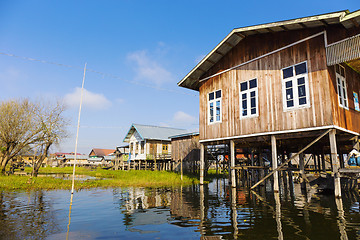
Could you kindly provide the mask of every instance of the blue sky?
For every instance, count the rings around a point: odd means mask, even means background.
[[[360,9],[359,0],[329,1],[210,1],[177,1],[97,0],[78,1],[14,0],[0,0],[0,52],[68,65],[73,67],[67,67],[12,57],[0,54],[0,101],[26,97],[36,100],[52,101],[63,98],[69,107],[65,115],[72,121],[69,130],[70,136],[51,151],[70,152],[74,150],[79,95],[83,73],[82,69],[87,62],[87,68],[104,74],[87,71],[85,82],[86,91],[81,119],[81,126],[79,138],[79,152],[88,154],[92,148],[113,148],[123,144],[122,140],[132,123],[167,126],[194,130],[198,130],[198,112],[199,104],[197,92],[177,87],[177,82],[181,79],[234,28],[314,15],[348,9],[352,11]]]

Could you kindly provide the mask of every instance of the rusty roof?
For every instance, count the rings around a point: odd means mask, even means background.
[[[95,156],[107,156],[114,153],[115,151],[115,149],[107,149],[93,148],[90,153],[89,156],[93,151],[94,155]]]

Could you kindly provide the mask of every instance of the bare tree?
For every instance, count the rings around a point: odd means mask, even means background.
[[[6,165],[18,154],[22,151],[30,151],[34,153],[35,157],[32,175],[36,176],[41,165],[47,156],[50,148],[54,144],[58,144],[60,140],[66,136],[66,129],[67,122],[63,116],[64,109],[64,105],[59,101],[54,104],[35,103],[30,102],[27,98],[23,100],[11,100],[0,103],[0,153],[1,173],[4,173]]]
[[[45,159],[48,155],[50,147],[54,144],[59,144],[60,140],[67,136],[66,128],[68,121],[64,118],[63,113],[65,109],[64,105],[59,100],[54,104],[37,104],[35,113],[35,117],[36,121],[40,128],[39,138],[36,143],[33,144],[34,158],[32,176],[37,176],[40,167]]]
[[[23,99],[21,100],[10,100],[0,103],[0,145],[1,149],[0,154],[0,173],[4,173],[5,168],[9,161],[13,159],[21,150],[30,145],[37,142],[41,130],[36,123],[36,119],[34,118],[35,110],[35,105],[27,99]]]

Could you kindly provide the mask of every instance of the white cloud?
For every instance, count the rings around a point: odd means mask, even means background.
[[[134,70],[135,68],[136,74],[136,79],[149,81],[159,86],[167,82],[172,82],[173,78],[172,74],[157,62],[149,57],[147,52],[145,51],[137,51],[132,53],[131,53],[127,56],[128,60],[135,63]]]
[[[173,121],[177,123],[181,123],[190,124],[197,123],[197,118],[194,117],[184,112],[180,111],[179,111],[175,113],[173,117]]]
[[[85,89],[84,88],[83,101],[83,106],[86,107],[97,110],[105,109],[111,106],[111,102],[102,94],[96,93],[91,92]],[[81,94],[81,88],[77,87],[77,89],[76,87],[72,93],[70,93],[66,94],[64,98],[65,104],[69,106],[70,107],[79,107]]]
[[[117,102],[115,103],[122,104],[126,101],[125,100],[121,98],[117,98],[115,101]]]

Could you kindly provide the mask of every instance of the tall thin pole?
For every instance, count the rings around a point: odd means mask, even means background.
[[[74,187],[75,181],[75,171],[77,156],[78,137],[79,133],[80,123],[81,113],[83,97],[84,87],[85,77],[86,73],[86,69],[87,63],[85,63],[83,76],[81,92],[80,103],[78,117],[77,131],[76,135],[75,150],[75,154],[73,168],[72,184],[71,195],[69,211],[69,220],[67,228],[67,233],[66,240],[68,240],[69,230],[71,219],[71,212],[73,200]]]

